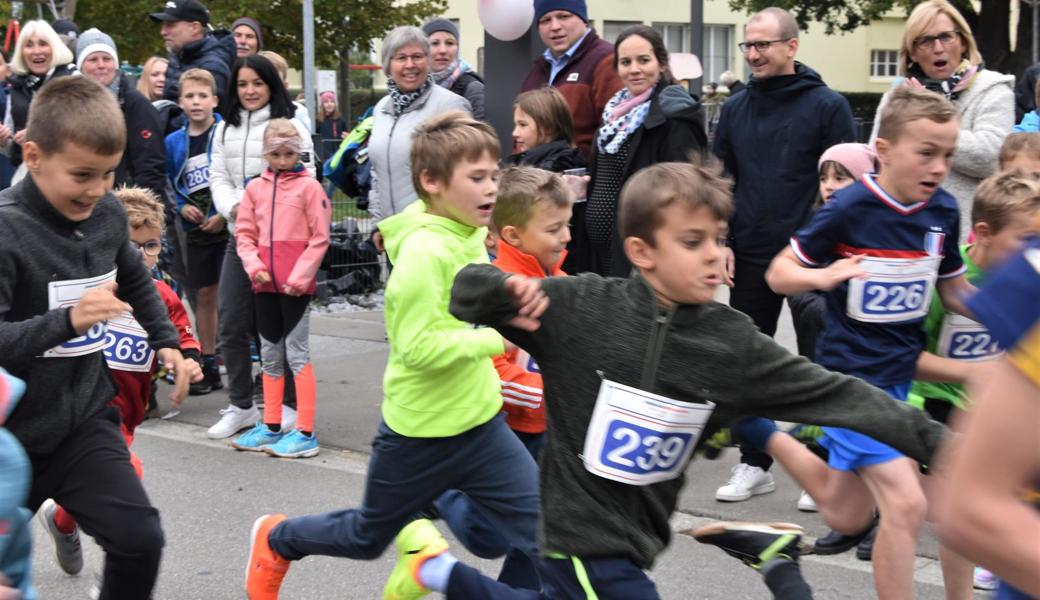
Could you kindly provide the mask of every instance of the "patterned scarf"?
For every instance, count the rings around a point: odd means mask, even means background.
[[[412,92],[402,92],[393,79],[388,79],[387,84],[388,90],[388,94],[391,98],[393,105],[393,111],[395,116],[399,116],[413,103],[428,90],[433,83],[432,76],[428,76],[426,80],[419,89]]]
[[[450,89],[462,74],[467,72],[472,71],[472,67],[465,61],[461,59],[457,59],[443,70],[438,72],[432,72],[433,81],[445,89]]]
[[[929,78],[918,63],[914,63],[910,66],[907,75],[914,78],[930,91],[940,94],[952,101],[957,99],[962,92],[970,86],[975,75],[981,67],[980,65],[973,65],[965,58],[953,74],[945,80],[938,80]]]
[[[643,123],[650,107],[652,93],[655,88],[651,87],[644,92],[634,98],[626,87],[612,97],[605,106],[602,116],[602,124],[597,135],[597,147],[599,151],[609,154],[616,154],[631,134],[637,130]]]

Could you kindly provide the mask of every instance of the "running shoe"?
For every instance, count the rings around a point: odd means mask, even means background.
[[[725,552],[757,570],[774,558],[780,557],[797,562],[801,553],[800,545],[803,528],[795,524],[785,523],[757,523],[732,521],[713,523],[688,532],[699,542],[717,546]]]
[[[72,575],[78,574],[82,569],[84,564],[78,526],[70,533],[64,533],[60,531],[54,521],[57,505],[52,499],[47,499],[41,506],[37,516],[45,529],[53,539],[55,544],[55,555],[60,568],[66,573]]]
[[[254,522],[250,536],[250,549],[245,581],[247,596],[248,600],[277,600],[281,584],[291,563],[277,554],[270,546],[268,541],[269,535],[275,526],[286,520],[286,516],[281,514],[269,514],[261,517]]]
[[[430,591],[419,582],[419,570],[423,562],[448,550],[448,544],[432,522],[426,519],[419,519],[408,524],[400,532],[395,540],[398,556],[395,566],[384,588],[382,600],[414,600],[426,595]]]
[[[286,436],[281,432],[275,432],[268,428],[263,422],[256,424],[253,428],[234,439],[230,444],[235,448],[239,450],[248,451],[263,452],[269,447],[277,443]]]
[[[319,452],[319,448],[315,434],[306,435],[298,430],[293,430],[275,443],[264,447],[263,451],[270,455],[285,458],[303,458],[316,456]]]

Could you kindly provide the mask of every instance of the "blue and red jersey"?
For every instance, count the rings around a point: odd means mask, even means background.
[[[827,292],[824,328],[817,342],[816,362],[830,369],[859,377],[879,387],[886,387],[910,382],[915,374],[917,358],[926,344],[923,324],[937,280],[962,275],[965,269],[958,247],[959,209],[954,197],[940,188],[926,201],[906,205],[893,198],[878,185],[874,175],[866,174],[862,180],[838,192],[831,201],[815,213],[810,223],[792,237],[791,246],[798,259],[808,266],[825,267],[842,258],[858,255],[867,257],[859,264],[870,274],[868,279],[852,279]]]

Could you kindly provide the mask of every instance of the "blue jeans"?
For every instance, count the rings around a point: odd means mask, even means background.
[[[506,425],[501,414],[490,421],[456,436],[445,438],[414,438],[398,435],[382,422],[373,443],[362,506],[287,520],[275,527],[268,538],[272,549],[286,559],[297,560],[310,554],[370,560],[379,557],[401,529],[418,511],[425,509],[447,490],[458,490],[467,496],[489,524],[488,534],[494,534],[493,544],[501,537],[510,548],[498,579],[511,586],[539,589],[541,585],[532,558],[537,556],[536,527],[539,511],[537,468],[524,446]],[[460,537],[465,546],[483,541],[466,535]]]

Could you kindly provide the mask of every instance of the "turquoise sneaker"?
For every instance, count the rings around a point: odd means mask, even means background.
[[[298,430],[294,430],[284,436],[274,444],[264,447],[263,451],[272,456],[287,458],[302,458],[315,456],[319,453],[319,449],[316,437],[313,433],[309,436],[304,434]]]
[[[231,442],[231,445],[238,450],[248,451],[263,452],[267,447],[276,443],[285,437],[282,432],[275,432],[270,430],[264,423],[261,422],[256,424],[253,428],[240,435]]]

